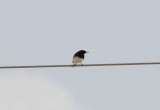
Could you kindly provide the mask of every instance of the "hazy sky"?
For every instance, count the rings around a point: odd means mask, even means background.
[[[84,64],[97,63],[111,63],[134,62],[141,62],[160,61],[160,15],[159,13],[160,9],[160,0],[131,0],[133,1],[124,0],[69,0],[0,0],[0,47],[1,51],[0,58],[0,66],[19,65],[38,65],[61,64],[72,64],[72,58],[75,52],[81,49],[84,49],[90,52],[85,57]],[[80,110],[160,110],[160,88],[159,83],[160,85],[160,66],[134,66],[112,67],[95,67],[73,68],[18,69],[6,70],[0,70],[0,109],[7,110]]]

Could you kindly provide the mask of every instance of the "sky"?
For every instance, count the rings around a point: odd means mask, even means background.
[[[33,65],[47,65],[72,64],[72,58],[75,52],[82,49],[91,52],[86,54],[83,64],[110,63],[148,62],[160,62],[160,57],[159,45],[160,37],[160,20],[159,7],[160,1],[156,0],[136,0],[132,1],[124,0],[80,0],[44,0],[4,0],[0,2],[0,31],[0,47],[1,51],[0,58],[0,66]],[[118,110],[160,110],[160,88],[159,84],[160,70],[159,65],[152,65],[148,66],[144,66],[99,67],[51,68],[25,69],[7,69],[0,70],[0,109],[7,110],[36,110],[65,110]]]

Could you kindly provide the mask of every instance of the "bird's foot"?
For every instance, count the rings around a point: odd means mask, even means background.
[[[77,64],[73,64],[72,67],[75,67],[76,65]]]

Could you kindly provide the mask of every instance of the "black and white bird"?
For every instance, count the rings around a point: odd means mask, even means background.
[[[88,52],[84,50],[81,50],[79,51],[74,54],[72,62],[73,62],[73,66],[74,66],[78,63],[82,63],[82,62],[84,59],[84,54],[87,53],[88,53]]]

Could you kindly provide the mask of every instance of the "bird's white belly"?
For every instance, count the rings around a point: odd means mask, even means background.
[[[75,64],[80,63],[84,60],[82,59],[84,58],[74,57],[72,62]]]

